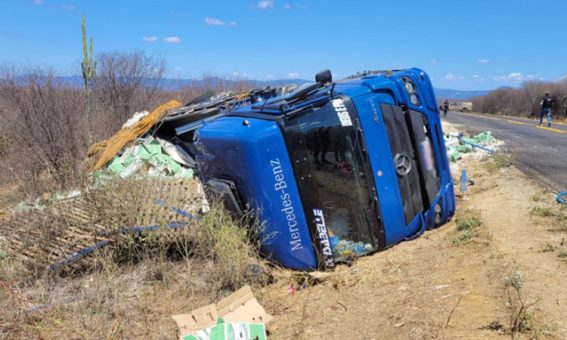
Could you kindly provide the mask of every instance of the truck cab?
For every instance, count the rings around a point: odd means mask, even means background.
[[[326,269],[356,257],[385,249],[402,241],[416,238],[426,230],[440,226],[451,218],[455,210],[454,193],[438,110],[430,79],[424,71],[415,68],[405,70],[364,72],[333,82],[329,71],[318,74],[315,82],[300,87],[291,93],[236,107],[199,125],[192,138],[199,175],[209,192],[216,192],[236,210],[253,211],[261,222],[262,252],[270,258],[289,268],[300,270]]]

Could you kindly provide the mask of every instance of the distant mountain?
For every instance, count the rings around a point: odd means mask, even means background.
[[[241,82],[251,83],[258,87],[262,87],[270,85],[278,86],[276,85],[291,84],[300,85],[309,82],[309,80],[299,79],[287,79],[265,80],[249,80],[245,79],[241,80],[235,79],[226,79],[218,77],[212,77],[205,79],[187,79],[165,78],[161,79],[159,84],[161,88],[171,90],[177,90],[184,87],[189,87],[195,85],[201,86],[206,83],[213,87],[224,84],[229,85]],[[83,78],[80,76],[61,76],[56,78],[62,83],[69,86],[76,86],[78,87],[83,86]],[[146,82],[151,83],[154,79],[148,78]]]
[[[269,85],[278,86],[276,85],[291,84],[300,85],[311,81],[310,80],[300,79],[288,79],[266,80],[242,80],[226,79],[218,77],[212,77],[205,79],[183,79],[167,78],[161,79],[160,84],[161,87],[168,90],[177,90],[184,87],[189,87],[195,85],[202,86],[206,83],[213,87],[217,85],[228,85],[243,81],[252,83],[258,87],[264,87]],[[435,92],[437,100],[442,100],[446,99],[455,100],[467,100],[474,97],[485,95],[491,91],[469,91],[449,89],[445,89],[435,88]],[[63,77],[57,77],[65,84],[78,87],[83,86],[83,80],[81,76],[65,76]],[[152,81],[152,79],[148,79],[148,83]]]
[[[241,82],[251,83],[258,87],[264,87],[270,85],[275,86],[287,84],[291,84],[300,85],[309,82],[308,80],[300,79],[287,79],[265,80],[255,80],[241,79],[243,80],[226,79],[218,77],[212,77],[205,79],[174,79],[166,78],[161,80],[160,87],[167,89],[177,89],[194,85],[203,85],[207,83],[212,86],[226,84],[224,85],[229,85]]]
[[[437,100],[451,99],[456,100],[466,100],[470,99],[474,97],[483,96],[491,92],[487,90],[482,90],[468,91],[460,90],[446,89],[434,88]]]

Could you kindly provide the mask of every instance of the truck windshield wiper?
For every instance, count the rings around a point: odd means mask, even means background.
[[[301,86],[288,95],[284,97],[284,100],[288,103],[290,103],[305,98],[311,94],[311,93],[316,91],[323,86],[323,84],[316,82],[314,83],[307,83]]]

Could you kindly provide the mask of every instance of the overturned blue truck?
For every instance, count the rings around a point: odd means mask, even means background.
[[[334,82],[329,71],[318,73],[314,83],[305,84],[290,92],[267,88],[254,91],[244,100],[236,98],[218,98],[190,103],[189,107],[172,113],[165,119],[162,129],[188,150],[194,157],[199,174],[208,194],[221,201],[233,212],[255,211],[264,223],[262,251],[270,258],[287,267],[299,270],[327,269],[358,256],[368,254],[417,237],[425,231],[446,223],[455,213],[455,199],[439,114],[431,82],[425,71],[414,69],[364,72]]]

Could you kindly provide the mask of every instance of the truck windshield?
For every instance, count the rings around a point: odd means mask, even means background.
[[[376,249],[376,231],[371,230],[376,218],[372,211],[372,179],[365,166],[366,155],[362,133],[358,132],[358,121],[354,106],[348,99],[334,99],[320,107],[307,109],[284,119],[283,128],[300,193],[307,220],[312,221],[310,227],[312,235],[318,245],[324,261],[329,262],[329,256],[338,261],[353,256],[364,255]]]

